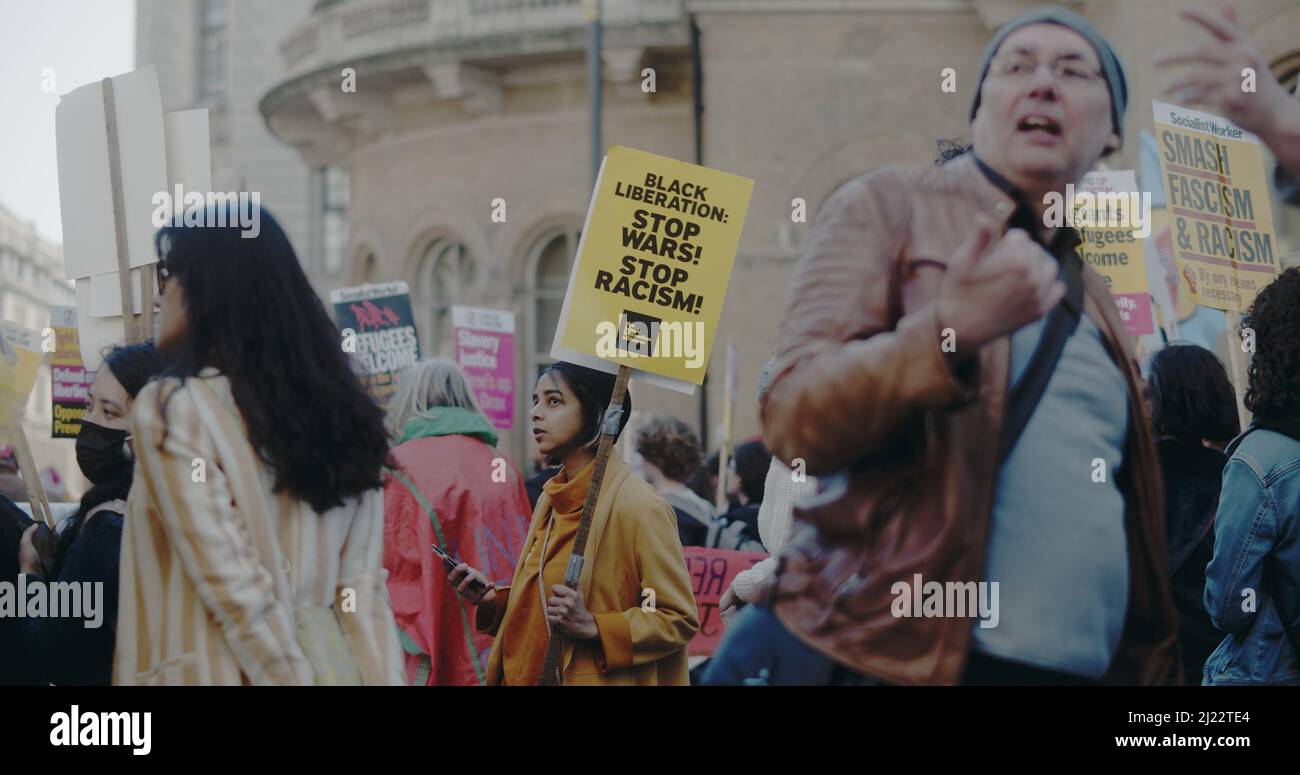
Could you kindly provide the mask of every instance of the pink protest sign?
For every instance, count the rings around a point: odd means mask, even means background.
[[[454,306],[452,312],[455,347],[455,359],[467,376],[479,406],[496,428],[510,430],[513,424],[515,370],[514,355],[514,318],[512,312],[501,310]]]
[[[696,599],[700,629],[688,644],[688,652],[691,656],[712,655],[722,640],[725,633],[725,625],[718,610],[722,595],[740,572],[750,568],[769,556],[763,553],[727,550],[690,546],[683,549],[685,562],[693,584],[693,591]]]
[[[1127,334],[1134,336],[1154,333],[1154,322],[1150,293],[1118,293],[1112,292],[1112,297],[1119,312]]]

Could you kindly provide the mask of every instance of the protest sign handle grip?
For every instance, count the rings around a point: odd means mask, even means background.
[[[580,574],[591,525],[617,430],[617,424],[606,422],[603,426],[591,478],[569,561],[566,567],[566,584],[576,589],[580,581]],[[565,644],[564,636],[552,629],[549,637],[544,661],[538,683],[542,686],[560,685],[560,664]],[[607,418],[613,418],[621,415],[631,370],[628,365],[620,365],[607,410]],[[579,578],[570,578],[575,570],[579,573]]]
[[[102,86],[107,138],[111,196],[114,220],[118,277],[125,342],[131,345],[142,341],[134,315],[130,278],[129,254],[128,250],[118,127],[112,78],[106,77],[101,81]]]

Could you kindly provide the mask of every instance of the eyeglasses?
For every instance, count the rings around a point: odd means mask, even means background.
[[[1103,77],[1100,71],[1089,67],[1081,60],[1070,58],[1061,58],[1048,63],[1041,63],[1032,56],[1018,53],[1010,53],[994,57],[990,64],[990,72],[998,76],[1012,80],[1027,80],[1037,73],[1040,64],[1047,64],[1049,70],[1058,82],[1070,85],[1082,85],[1098,83]]]
[[[160,294],[165,292],[166,283],[171,278],[171,272],[163,260],[159,260],[155,265],[156,284]]]

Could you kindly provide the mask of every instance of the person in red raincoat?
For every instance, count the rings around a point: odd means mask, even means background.
[[[532,512],[519,470],[496,449],[497,435],[478,407],[463,371],[450,360],[432,359],[415,364],[401,374],[397,391],[388,405],[388,424],[396,440],[385,476],[383,566],[388,570],[388,591],[404,649],[407,680],[410,685],[482,685],[493,638],[473,628],[473,613],[447,582],[447,569],[431,549],[435,543],[453,557],[477,568],[499,585],[509,585]]]

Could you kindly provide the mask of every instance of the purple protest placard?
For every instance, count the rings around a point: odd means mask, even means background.
[[[514,333],[515,329],[513,312],[501,310],[453,306],[452,311],[455,347],[455,359],[467,376],[479,406],[496,428],[506,430],[512,429],[515,391]]]

